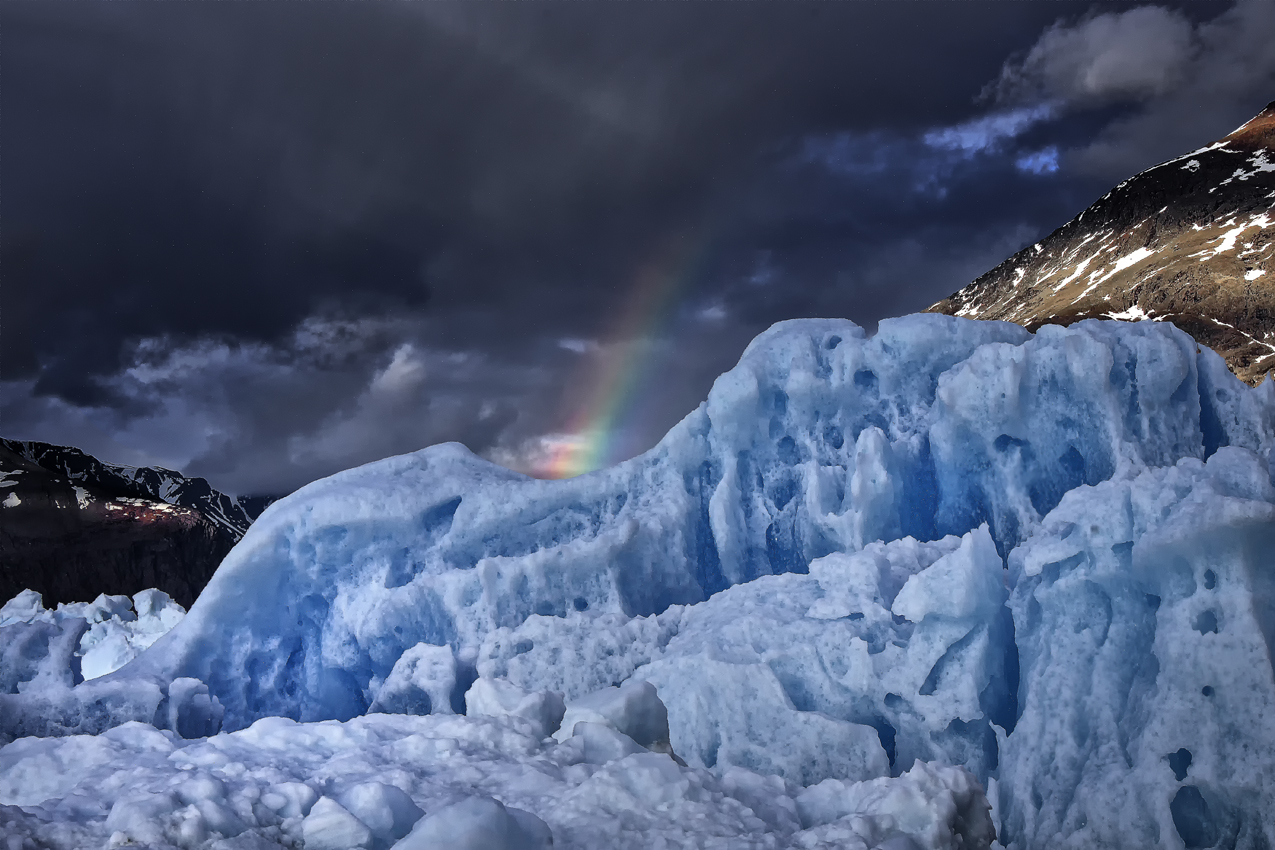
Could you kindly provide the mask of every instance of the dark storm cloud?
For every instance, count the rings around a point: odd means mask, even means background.
[[[1059,21],[1049,27],[1021,60],[1006,64],[998,80],[985,91],[1001,101],[1060,99],[1069,103],[1099,104],[1115,100],[1136,99],[1163,94],[1180,83],[1195,48],[1192,24],[1183,14],[1157,6],[1144,6],[1121,12],[1092,14],[1072,24]]]
[[[1193,21],[1184,11],[1149,5],[1122,11],[1096,11],[1052,24],[1026,53],[1006,63],[997,79],[985,89],[984,96],[1003,105],[1035,104],[1061,114],[1112,104],[1128,106],[1089,140],[1070,151],[1071,164],[1089,174],[1112,182],[1218,138],[1253,116],[1275,93],[1275,5],[1263,0],[1241,0],[1230,6],[1214,5],[1207,20]]]
[[[620,454],[640,451],[694,405],[752,335],[777,319],[840,314],[864,323],[926,306],[1065,219],[1107,188],[1104,169],[1068,172],[1066,159],[1146,155],[1138,119],[1201,67],[1216,86],[1258,50],[1261,9],[1100,7],[1065,4],[4,4],[0,133],[3,429],[6,435],[69,442],[117,461],[175,464],[233,491],[277,492],[355,463],[453,438],[508,464],[528,467],[585,401],[602,357],[642,366],[614,439]],[[650,274],[676,279],[673,302],[659,322],[625,325],[630,293]],[[1114,62],[1112,43],[1137,44],[1140,65]],[[1221,55],[1230,37],[1250,45],[1232,62]]]

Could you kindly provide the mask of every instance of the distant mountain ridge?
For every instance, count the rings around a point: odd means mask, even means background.
[[[188,608],[229,550],[242,537],[268,499],[246,500],[255,513],[237,500],[212,488],[207,481],[162,468],[121,466],[103,462],[75,448],[0,438],[0,603],[26,588],[39,591],[49,607],[58,602],[89,601],[101,593],[129,595],[153,586],[164,591]]]
[[[1275,101],[1254,118],[1217,142],[1153,167],[1120,183],[1085,211],[1034,245],[1030,245],[927,311],[980,319],[1009,320],[1033,330],[1045,324],[1067,325],[1086,318],[1170,321],[1222,355],[1234,373],[1250,384],[1258,384],[1275,364],[1275,219]]]
[[[134,467],[105,463],[79,449],[34,441],[19,441],[0,438],[0,445],[46,470],[64,475],[72,481],[87,483],[123,496],[157,501],[197,510],[211,522],[234,536],[236,541],[243,536],[254,519],[239,501],[212,488],[206,479],[186,477],[177,472],[159,467]]]

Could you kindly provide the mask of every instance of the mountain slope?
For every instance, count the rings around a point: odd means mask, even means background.
[[[204,479],[191,479],[165,469],[124,467],[104,463],[74,448],[0,439],[0,601],[28,588],[42,593],[46,604],[91,600],[99,594],[132,594],[152,586],[163,590],[184,606],[189,606],[225,556],[252,523],[249,515],[236,500],[211,488]]]
[[[0,438],[0,446],[45,469],[78,483],[90,484],[122,496],[161,502],[198,511],[211,523],[238,539],[246,532],[253,519],[240,503],[231,497],[214,489],[202,478],[189,478],[171,470],[155,467],[132,467],[104,463],[78,449],[33,441],[17,441]]]
[[[1258,383],[1275,364],[1275,227],[1275,106],[1274,102],[1252,120],[1212,145],[1155,166],[1121,183],[1071,221],[1031,247],[1027,247],[928,311],[973,318],[1009,320],[1033,330],[1045,324],[1067,325],[1086,318],[1171,321],[1223,356],[1234,373],[1250,384]]]

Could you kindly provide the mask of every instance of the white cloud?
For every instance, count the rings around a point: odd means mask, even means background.
[[[1117,104],[1125,107],[1089,143],[1060,151],[1052,158],[1043,150],[1015,160],[1020,170],[1047,174],[1061,165],[1114,182],[1221,137],[1262,109],[1275,92],[1275,4],[1266,0],[1239,0],[1212,19],[1195,25],[1179,12],[1152,5],[1088,16],[1078,21],[1058,21],[1046,29],[1026,53],[1005,63],[999,76],[983,92],[998,105],[989,121],[1009,110],[1051,105],[1059,117],[1073,111]]]
[[[963,123],[930,131],[923,136],[924,143],[933,148],[956,152],[966,156],[995,151],[1006,141],[1016,138],[1032,127],[1052,117],[1054,113],[1053,105],[1046,103],[994,113]]]
[[[384,370],[375,376],[369,388],[370,394],[378,396],[397,395],[414,390],[423,384],[427,376],[426,367],[420,359],[414,346],[410,343],[403,343],[395,352],[391,361]]]
[[[816,164],[837,175],[905,188],[918,195],[944,198],[952,179],[973,166],[982,167],[986,163],[975,161],[1012,151],[1020,137],[1037,126],[1056,117],[1056,106],[1050,102],[1002,109],[956,124],[933,128],[916,138],[879,132],[865,133],[843,132],[804,138],[797,160],[801,163]],[[1057,170],[1056,149],[1051,168],[1044,159],[1018,163],[1019,170],[1030,170],[1039,165],[1033,173],[1051,173]],[[754,274],[754,283],[767,279]]]
[[[1195,53],[1193,25],[1180,13],[1156,6],[1143,6],[1118,13],[1112,12],[1089,16],[1070,26],[1060,21],[1049,27],[1022,59],[1006,63],[999,78],[987,90],[1001,102],[1044,101],[1091,104],[1122,100],[1138,100],[1167,92],[1181,81]]]
[[[701,321],[717,323],[724,321],[728,317],[728,312],[724,304],[720,301],[714,301],[714,302],[695,311],[695,317]]]
[[[1180,84],[1147,99],[1131,114],[1110,124],[1092,143],[1073,153],[1072,159],[1082,170],[1116,180],[1220,138],[1252,117],[1275,96],[1275,4],[1266,0],[1241,0],[1226,11],[1195,29],[1195,40],[1198,47],[1183,70]]]
[[[506,468],[536,477],[543,478],[578,474],[586,470],[574,468],[571,460],[581,458],[588,450],[591,441],[587,435],[555,432],[523,439],[511,445],[505,444],[494,447],[485,453],[487,459]]]

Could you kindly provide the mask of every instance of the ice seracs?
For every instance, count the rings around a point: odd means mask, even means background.
[[[0,607],[0,640],[20,641],[19,634],[30,634],[32,630],[17,627],[43,624],[54,628],[41,630],[48,635],[78,629],[75,620],[85,621],[75,654],[79,661],[78,680],[94,679],[118,669],[174,627],[185,614],[185,610],[162,591],[148,589],[130,597],[101,595],[91,603],[62,603],[49,611],[43,607],[41,595],[33,591],[24,591]],[[33,646],[24,652],[33,661],[41,652]]]
[[[1275,683],[1271,677],[1275,645],[1275,493],[1267,464],[1248,450],[1224,446],[1205,462],[1195,459],[1069,492],[1030,539],[1010,555],[1012,599],[1021,670],[1021,717],[1003,749],[998,791],[1004,844],[1049,847],[1063,834],[1075,846],[1153,846],[1176,834],[1189,847],[1261,847],[1270,842],[1275,785],[1271,770]]]
[[[784,322],[757,338],[701,405],[647,454],[611,469],[563,482],[535,481],[490,465],[452,444],[342,472],[277,503],[247,533],[182,622],[118,671],[76,685],[75,652],[81,634],[27,622],[39,664],[7,656],[0,733],[26,737],[0,749],[0,774],[51,776],[10,786],[7,817],[43,842],[66,822],[93,840],[173,841],[189,823],[192,846],[227,839],[239,823],[254,840],[377,844],[384,816],[360,815],[349,788],[371,781],[396,786],[428,817],[475,798],[428,829],[536,841],[519,810],[544,822],[557,846],[984,847],[992,838],[981,787],[989,788],[1002,847],[1026,850],[1074,846],[1275,847],[1270,724],[1275,692],[1272,650],[1275,388],[1240,383],[1219,357],[1167,322],[1086,322],[1029,333],[1019,326],[926,314],[882,322],[874,336],[843,320]],[[225,785],[220,797],[181,797],[167,777],[187,763]],[[59,774],[81,752],[102,753],[83,777]],[[116,776],[153,750],[161,765]],[[110,802],[79,782],[107,783]]]

